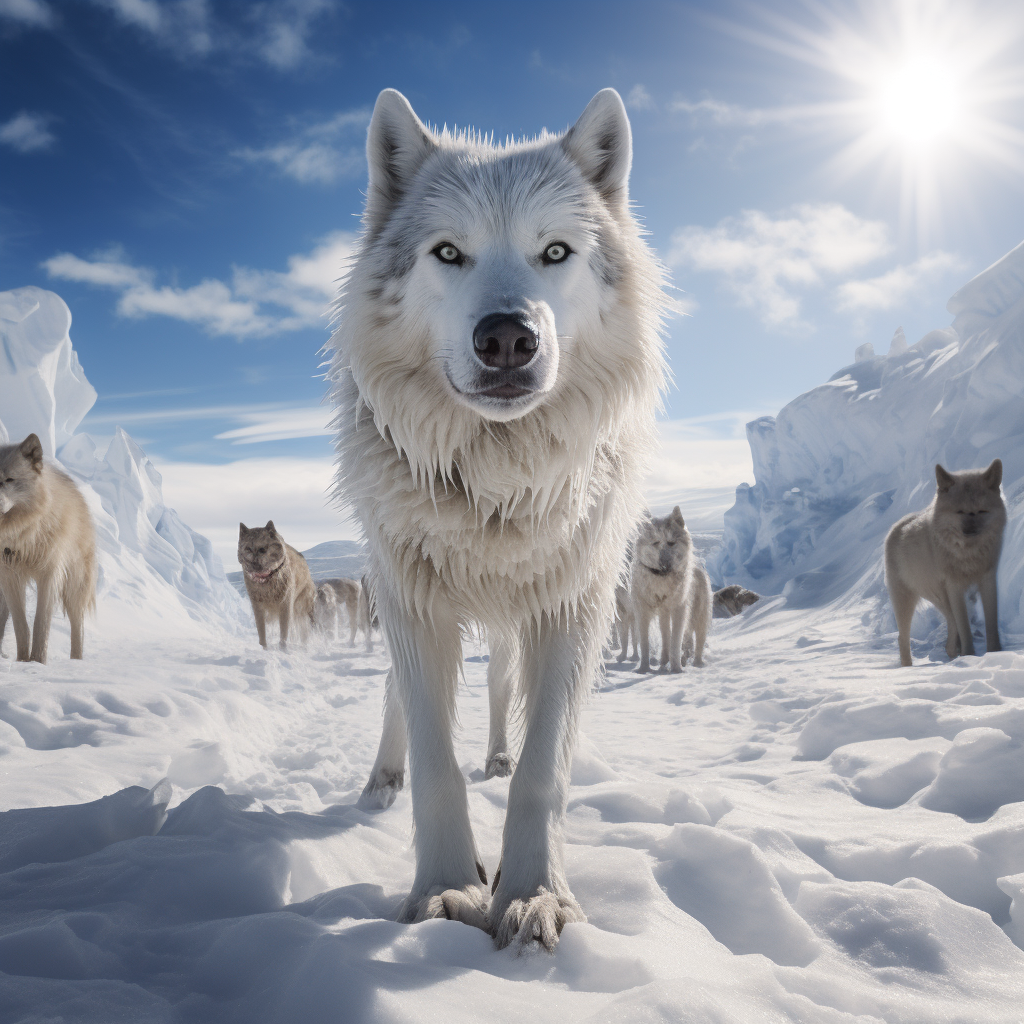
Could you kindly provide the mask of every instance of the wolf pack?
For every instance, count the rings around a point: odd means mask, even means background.
[[[660,517],[644,509],[643,487],[667,374],[664,352],[665,278],[630,204],[631,130],[621,97],[605,88],[566,132],[498,143],[486,135],[427,127],[400,93],[386,89],[377,99],[367,136],[368,183],[361,240],[339,292],[331,342],[331,397],[336,409],[337,496],[359,523],[369,551],[364,578],[313,581],[309,566],[274,526],[239,527],[238,554],[260,644],[275,623],[282,647],[317,630],[334,638],[344,609],[352,644],[361,630],[369,649],[377,620],[389,655],[383,733],[361,804],[386,809],[403,786],[408,759],[417,871],[398,920],[449,918],[486,930],[498,948],[554,947],[565,924],[586,919],[565,878],[562,830],[578,722],[611,635],[621,662],[632,655],[641,674],[650,671],[653,622],[660,628],[660,670],[676,672],[703,665],[712,617],[740,613],[759,597],[735,583],[714,594],[679,507]],[[71,620],[71,658],[84,656],[83,616],[96,604],[97,547],[88,507],[70,476],[45,456],[38,436],[0,447],[0,638],[12,618],[19,661],[46,662],[51,619],[58,602]],[[930,601],[947,619],[949,657],[974,654],[966,594],[977,587],[985,613],[987,650],[998,650],[996,575],[1006,517],[999,459],[986,468],[951,472],[936,465],[937,492],[928,507],[895,523],[884,544],[885,574],[897,623],[900,663],[911,665],[910,623],[920,599]],[[490,881],[471,829],[466,783],[452,744],[463,638],[473,630],[488,636],[491,725],[486,775],[510,777],[503,843]],[[521,708],[522,740],[515,758],[507,743],[506,722],[512,700]],[[37,590],[34,624],[29,630],[25,593],[31,581]]]

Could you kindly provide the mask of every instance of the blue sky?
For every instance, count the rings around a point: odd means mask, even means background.
[[[261,3],[196,0],[0,0],[0,288],[37,284],[61,293],[73,312],[72,338],[100,398],[85,427],[99,437],[122,424],[164,469],[167,499],[227,550],[238,518],[264,519],[274,501],[292,508],[319,503],[297,529],[308,542],[335,534],[317,490],[330,472],[317,354],[327,335],[320,314],[356,230],[366,170],[362,152],[369,111],[380,88],[397,87],[426,121],[516,135],[566,128],[598,89],[613,85],[627,101],[634,132],[633,198],[675,283],[682,314],[671,323],[668,347],[677,385],[666,402],[666,437],[683,485],[725,486],[743,479],[742,423],[826,379],[869,340],[882,353],[899,325],[911,341],[950,321],[944,305],[950,293],[1024,237],[1022,158],[1022,21],[1018,3],[875,3],[402,3],[289,0]],[[238,501],[207,500],[226,485]]]

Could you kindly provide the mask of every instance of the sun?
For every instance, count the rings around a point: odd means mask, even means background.
[[[872,98],[879,128],[897,145],[910,150],[917,150],[952,140],[968,126],[964,116],[969,97],[962,82],[949,61],[933,55],[917,54],[906,59],[890,73],[882,77]]]

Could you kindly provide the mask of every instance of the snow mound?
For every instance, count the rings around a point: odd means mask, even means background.
[[[70,340],[71,313],[64,301],[54,293],[33,286],[0,293],[0,440],[16,442],[33,432],[38,433],[47,456],[56,460],[76,481],[90,506],[97,532],[100,575],[97,598],[101,630],[132,634],[148,625],[185,627],[210,620],[211,611],[223,626],[241,623],[242,606],[208,540],[190,529],[163,501],[160,474],[139,446],[119,427],[102,453],[90,435],[75,432],[98,396],[84,373]]]
[[[881,570],[882,541],[896,520],[927,505],[934,493],[934,465],[939,462],[952,471],[985,466],[998,456],[1004,463],[1003,487],[1009,513],[1000,572],[1001,629],[1024,634],[1024,346],[1024,242],[958,291],[948,302],[952,326],[930,332],[909,348],[899,329],[886,355],[874,355],[866,345],[858,349],[856,362],[838,371],[830,380],[793,400],[775,417],[763,417],[747,425],[756,483],[737,487],[735,504],[726,512],[723,545],[710,562],[713,575],[722,582],[739,582],[764,594],[784,594],[789,608],[817,607],[845,595],[875,599],[874,628],[893,631]],[[931,609],[919,612],[915,637],[939,624]]]

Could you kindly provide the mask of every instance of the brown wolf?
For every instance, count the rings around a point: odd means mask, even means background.
[[[922,597],[934,604],[945,617],[948,627],[946,651],[949,658],[975,654],[965,597],[968,587],[979,587],[985,618],[987,651],[1001,651],[998,629],[996,573],[1007,515],[1000,491],[1003,464],[996,458],[987,469],[950,473],[936,464],[937,492],[932,502],[925,510],[907,515],[894,525],[885,540],[885,576],[898,628],[901,665],[912,666],[909,633],[914,610]]]
[[[94,608],[97,570],[94,527],[86,502],[72,480],[60,469],[44,461],[41,442],[34,432],[19,444],[0,447],[0,627],[1,642],[9,613],[12,617],[19,661],[46,662],[50,627],[55,601],[59,598],[71,623],[71,659],[83,658],[83,623],[85,612]],[[37,600],[31,641],[25,606],[25,591],[29,579],[36,582]]]
[[[250,528],[240,522],[238,560],[242,566],[246,589],[251,601],[261,646],[267,647],[265,628],[268,613],[277,615],[280,628],[280,648],[286,648],[291,621],[294,617],[301,636],[313,623],[313,611],[316,592],[307,562],[300,552],[284,542],[271,520],[264,527]]]

